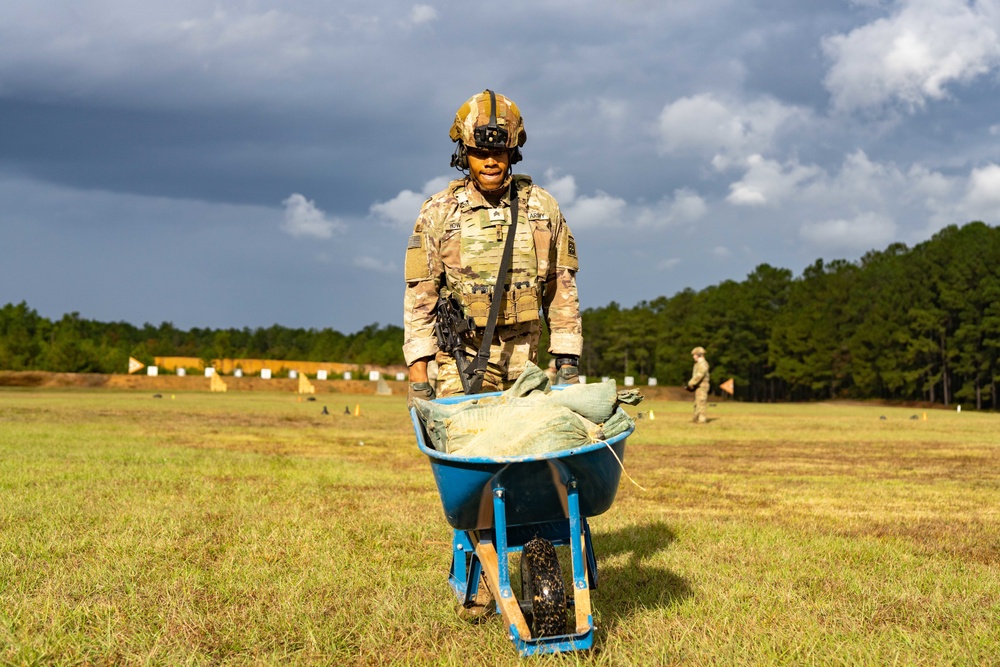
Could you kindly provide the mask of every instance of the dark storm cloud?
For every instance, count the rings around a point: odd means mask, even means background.
[[[1000,61],[1000,1],[862,0],[829,3],[712,1],[514,2],[500,7],[453,2],[178,2],[161,5],[36,0],[10,4],[0,33],[0,303],[24,299],[49,317],[73,310],[92,318],[175,323],[180,326],[331,326],[350,332],[372,322],[399,322],[402,248],[421,201],[450,177],[447,131],[456,107],[471,94],[491,86],[515,99],[523,111],[529,135],[521,168],[557,195],[578,240],[584,265],[579,280],[585,306],[632,302],[743,277],[761,262],[798,270],[818,258],[851,257],[895,241],[917,243],[944,225],[1000,215],[999,127],[993,104]]]

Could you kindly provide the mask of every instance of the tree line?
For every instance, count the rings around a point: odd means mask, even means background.
[[[732,376],[735,381],[737,398],[750,401],[814,400],[836,398],[874,398],[972,404],[978,409],[996,409],[1000,351],[1000,231],[979,221],[961,226],[950,225],[912,249],[900,243],[866,254],[858,262],[817,260],[795,279],[789,270],[760,264],[743,282],[727,281],[697,292],[689,290],[624,309],[615,303],[584,313],[585,343],[580,372],[590,375],[656,377],[659,384],[681,384],[691,375],[690,350],[698,344],[707,348],[714,385]]]
[[[972,404],[978,409],[996,409],[1000,351],[1000,231],[979,221],[960,226],[950,225],[913,249],[898,243],[855,260],[816,261],[795,278],[790,270],[761,264],[741,282],[727,281],[696,291],[688,289],[625,309],[617,303],[583,311],[585,341],[580,372],[592,378],[633,376],[640,385],[655,377],[659,384],[681,385],[691,372],[690,350],[699,344],[707,349],[715,385],[732,376],[738,399],[757,402],[841,398],[874,398]],[[52,322],[22,303],[0,308],[0,369],[113,373],[126,368],[129,355],[150,364],[155,356],[196,356],[208,363],[215,358],[258,358],[401,366],[403,333],[400,326],[373,324],[351,335],[328,329],[293,329],[276,325],[266,328],[180,330],[167,321],[158,326],[88,321],[74,312]],[[540,365],[548,363],[543,334]]]
[[[142,328],[123,322],[104,323],[85,319],[75,312],[67,314],[57,321],[50,321],[23,302],[0,307],[0,370],[36,370],[66,372],[120,373],[127,368],[129,356],[150,365],[158,355],[198,357],[207,367],[216,358],[249,358],[306,361],[326,361],[384,366],[404,363],[401,351],[403,331],[400,326],[372,324],[353,334],[344,334],[329,328],[317,329],[288,328],[276,324],[266,328],[219,329],[195,328],[185,331],[167,321],[156,326],[146,323]]]

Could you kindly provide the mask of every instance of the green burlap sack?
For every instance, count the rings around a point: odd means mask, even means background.
[[[553,392],[547,374],[530,361],[521,376],[508,390],[496,397],[477,398],[453,404],[445,404],[415,399],[414,406],[427,431],[431,446],[440,451],[467,457],[500,458],[543,455],[606,440],[628,430],[634,424],[627,414],[616,409],[621,396],[613,380],[589,385],[572,385]]]
[[[609,380],[601,383],[569,385],[562,389],[553,391],[547,395],[549,401],[555,405],[566,407],[594,423],[602,423],[611,417],[615,410],[617,397],[615,380]]]
[[[623,410],[618,410],[605,422],[599,425],[600,430],[594,441],[604,441],[609,440],[627,431],[634,426],[634,422]]]
[[[511,387],[506,390],[499,398],[501,402],[514,398],[518,398],[539,393],[545,394],[551,391],[551,383],[546,373],[535,364],[527,360],[524,370]]]
[[[500,458],[524,456],[535,456],[585,445],[593,441],[588,429],[595,427],[569,409],[532,400],[510,402],[506,404],[462,412],[450,420],[448,425],[449,441],[449,452],[462,456]]]
[[[430,441],[429,445],[436,450],[445,452],[449,451],[449,444],[448,421],[456,414],[472,409],[477,409],[481,399],[475,399],[452,404],[439,403],[418,398],[413,398],[413,405],[419,417],[424,424]]]

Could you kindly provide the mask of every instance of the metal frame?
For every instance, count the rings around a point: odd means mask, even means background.
[[[485,576],[495,597],[495,604],[508,629],[510,638],[521,656],[588,649],[593,646],[594,628],[589,591],[597,589],[597,567],[588,524],[585,517],[580,516],[577,483],[571,479],[566,487],[570,517],[563,521],[507,526],[506,519],[507,490],[501,486],[493,489],[494,528],[479,530],[454,530],[453,553],[449,582],[459,602],[467,605],[477,597],[481,574]],[[532,637],[521,607],[530,607],[530,601],[519,601],[511,586],[509,560],[511,554],[520,552],[526,542],[536,536],[545,538],[555,546],[569,546],[571,551],[573,591],[567,602],[574,609],[575,633],[538,638]]]

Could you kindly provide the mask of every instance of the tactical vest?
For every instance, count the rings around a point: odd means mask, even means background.
[[[472,208],[463,185],[453,192],[459,203],[459,220],[452,223],[458,227],[462,273],[449,276],[449,286],[464,306],[467,316],[473,318],[477,327],[486,326],[510,220],[511,209],[507,205],[496,208]],[[507,326],[539,319],[540,297],[543,281],[539,279],[533,225],[529,225],[528,196],[530,181],[518,188],[519,212],[512,253],[510,277],[501,292],[501,303],[496,326]]]

